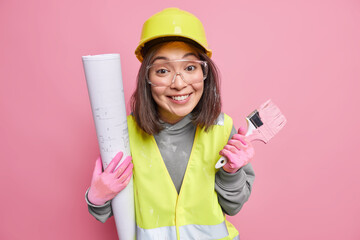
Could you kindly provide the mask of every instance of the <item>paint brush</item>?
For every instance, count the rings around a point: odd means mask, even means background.
[[[246,117],[248,127],[247,132],[245,135],[250,142],[257,140],[267,143],[284,127],[287,121],[285,117],[277,106],[270,99],[264,103],[257,109],[255,110]],[[227,159],[222,156],[218,161],[215,166],[217,169],[223,166],[227,163]]]

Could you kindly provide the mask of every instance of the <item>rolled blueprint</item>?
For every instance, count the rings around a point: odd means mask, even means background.
[[[122,78],[120,58],[120,54],[105,54],[101,55],[82,56],[86,79],[91,106],[94,120],[104,170],[118,152],[121,151],[125,154],[119,164],[124,161],[125,157],[130,155],[130,151],[125,102]],[[133,178],[127,187],[120,192],[112,201],[112,209],[115,220],[118,236],[120,240],[135,240],[135,218],[134,207],[133,184]]]

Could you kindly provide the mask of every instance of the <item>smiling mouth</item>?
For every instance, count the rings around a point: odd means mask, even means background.
[[[172,99],[178,101],[182,101],[186,99],[191,95],[189,94],[185,95],[179,96],[171,96]]]

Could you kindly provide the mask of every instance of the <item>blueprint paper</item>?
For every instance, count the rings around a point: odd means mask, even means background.
[[[125,157],[130,155],[130,151],[124,94],[121,69],[120,54],[104,54],[100,55],[91,55],[82,57],[88,90],[100,151],[104,170],[119,151],[121,151],[125,154],[119,164],[124,161]],[[127,187],[120,192],[112,201],[112,209],[115,220],[118,236],[120,240],[135,240],[135,217],[133,187],[133,178]]]

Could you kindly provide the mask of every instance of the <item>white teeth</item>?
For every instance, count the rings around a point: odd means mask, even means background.
[[[189,95],[186,95],[182,96],[172,96],[173,101],[174,100],[181,101],[186,99],[190,96]]]

